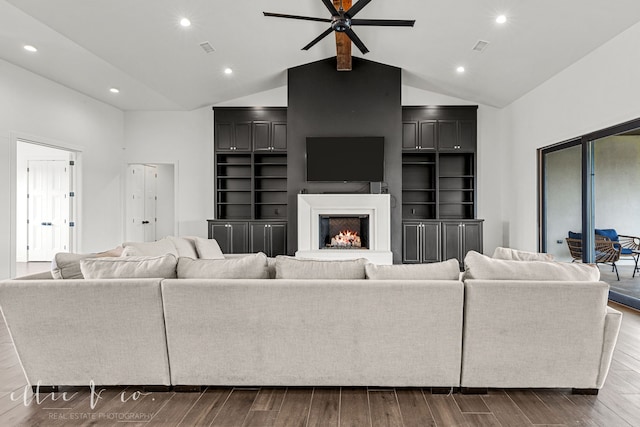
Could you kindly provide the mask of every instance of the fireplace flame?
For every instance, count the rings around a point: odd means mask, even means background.
[[[331,240],[331,246],[342,246],[357,247],[361,247],[361,239],[357,232],[349,230],[344,230],[335,235]]]

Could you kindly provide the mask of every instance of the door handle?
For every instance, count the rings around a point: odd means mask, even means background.
[[[149,224],[149,221],[145,220],[144,221],[143,219],[142,224]]]
[[[50,222],[41,222],[41,225],[44,226],[52,226],[52,223]]]

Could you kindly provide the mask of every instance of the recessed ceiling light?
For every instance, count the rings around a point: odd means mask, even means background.
[[[25,44],[24,49],[30,52],[37,52],[38,49],[35,47],[31,45],[26,45]]]
[[[114,87],[112,87],[111,89],[110,87],[110,92],[116,94],[120,92],[119,89],[118,89]]]
[[[500,24],[502,24],[506,22],[507,21],[507,17],[504,15],[498,15],[500,16],[496,17],[496,22]]]
[[[225,68],[224,71],[225,74],[229,75],[233,73],[233,70],[230,68]]]
[[[456,69],[457,72],[459,73],[463,73],[465,72],[465,68],[462,66],[458,66]]]
[[[180,21],[180,25],[183,27],[187,27],[191,26],[191,21],[187,18],[182,18]]]

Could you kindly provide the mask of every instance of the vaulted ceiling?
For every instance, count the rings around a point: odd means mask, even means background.
[[[300,49],[329,27],[327,23],[264,17],[262,11],[329,18],[329,12],[320,0],[241,0],[224,2],[208,0],[0,0],[0,58],[123,110],[189,110],[284,86],[288,68],[334,56],[336,51],[335,40],[332,34],[307,51]],[[416,19],[415,27],[353,27],[370,52],[363,56],[358,49],[352,49],[353,55],[401,68],[403,84],[502,108],[636,23],[640,21],[640,1],[634,0],[374,0],[357,15],[362,19]],[[472,50],[479,40],[490,42],[483,52]],[[215,50],[207,54],[200,45],[207,41]],[[28,44],[37,47],[37,53],[27,52],[22,47]],[[184,16],[193,24],[186,28],[178,23]],[[507,23],[498,24],[495,19],[503,13],[507,18]],[[121,90],[117,95],[108,90],[113,87]],[[232,68],[233,74],[224,74],[224,68]],[[455,72],[460,65],[466,69],[464,73]]]

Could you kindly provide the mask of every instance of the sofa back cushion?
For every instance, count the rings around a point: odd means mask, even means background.
[[[171,236],[166,237],[174,244],[178,257],[187,257],[197,259],[198,255],[196,248],[195,241],[196,237],[192,237],[184,236],[186,237]]]
[[[365,265],[366,279],[379,280],[459,280],[460,276],[460,267],[457,259],[451,259],[446,261],[426,264],[407,264],[385,265],[378,265],[371,263]]]
[[[494,259],[471,250],[465,257],[465,279],[498,280],[527,280],[550,281],[600,281],[600,272],[596,265],[577,263],[568,263],[544,261],[519,261]]]
[[[82,279],[84,278],[81,271],[80,263],[83,259],[101,257],[117,257],[121,255],[123,251],[123,247],[118,247],[104,252],[88,254],[80,254],[64,252],[56,253],[52,261],[51,272],[51,276],[55,279]]]
[[[156,256],[135,256],[112,258],[88,258],[81,261],[80,266],[83,275],[85,279],[107,279],[130,278],[176,278],[176,272],[177,258],[171,254]]]
[[[551,254],[530,252],[513,249],[511,248],[497,247],[492,255],[494,259],[510,260],[521,261],[553,261],[555,257]]]
[[[366,279],[365,266],[369,262],[365,259],[347,260],[313,260],[290,257],[281,255],[276,257],[276,279]]]
[[[257,253],[238,258],[224,259],[204,259],[178,258],[177,277],[181,279],[269,279],[267,256],[263,253]]]
[[[122,245],[124,248],[122,256],[159,256],[169,254],[171,254],[177,257],[178,253],[174,244],[169,238],[164,238],[154,242],[126,242]]]
[[[595,234],[606,238],[610,240],[611,241],[615,241],[615,242],[619,241],[619,236],[616,230],[614,229],[595,229]]]

